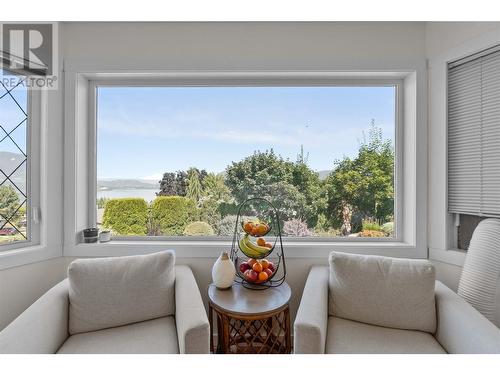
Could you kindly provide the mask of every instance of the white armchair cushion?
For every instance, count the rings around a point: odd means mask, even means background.
[[[426,260],[403,259],[332,252],[329,259],[330,265],[329,296],[329,314],[338,317],[385,327],[413,330],[418,330],[432,333],[436,332],[436,314],[434,288],[435,282],[435,270],[431,263]]]
[[[175,321],[173,317],[169,316],[128,325],[91,332],[82,333],[70,336],[58,351],[57,354],[175,354],[179,353]]]
[[[446,352],[432,334],[426,332],[388,328],[353,321],[335,317],[329,317],[328,322],[328,332],[326,344],[326,353],[331,354],[446,354]]]
[[[438,320],[436,336],[440,343],[449,353],[458,354],[500,354],[500,330],[473,307],[462,298],[440,282],[436,280],[436,306],[438,314]]]
[[[51,354],[55,353],[68,337],[68,310],[69,306],[68,293],[68,281],[65,279],[50,289],[4,329],[0,333],[0,354]]]
[[[463,298],[500,329],[500,220],[491,218],[480,222],[474,231],[465,260],[458,288],[458,295]]]
[[[69,333],[73,334],[115,327],[175,314],[175,272],[174,268],[175,256],[171,250],[157,253],[145,255],[123,257],[88,259],[78,259],[71,263],[68,270],[69,282]]]

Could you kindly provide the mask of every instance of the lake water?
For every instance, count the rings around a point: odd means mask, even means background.
[[[97,190],[97,199],[104,197],[113,199],[114,198],[143,198],[148,202],[156,198],[156,194],[160,189],[112,189],[110,190]]]

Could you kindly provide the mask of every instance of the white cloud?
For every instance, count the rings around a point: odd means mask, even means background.
[[[307,151],[326,147],[339,157],[343,154],[349,154],[356,149],[369,125],[365,119],[338,118],[332,119],[332,127],[325,125],[326,119],[313,119],[305,125],[293,120],[288,123],[272,120],[254,125],[244,115],[233,122],[218,118],[217,114],[193,109],[191,112],[175,111],[166,114],[164,110],[148,114],[147,119],[142,115],[128,113],[127,109],[118,108],[112,113],[102,114],[99,124],[100,130],[113,135],[126,135],[134,138],[141,137],[174,140],[184,140],[189,139],[201,141],[215,141],[236,144],[243,144],[271,146],[277,148],[281,146],[299,149],[302,144]],[[383,127],[385,136],[390,135],[394,125],[378,124]],[[339,122],[347,125],[338,127]],[[354,126],[353,122],[361,124]]]
[[[223,123],[207,116],[193,114],[188,116],[180,115],[174,115],[169,118],[163,118],[155,120],[150,119],[141,122],[128,118],[124,116],[116,115],[111,118],[102,119],[99,124],[100,129],[111,133],[123,135],[150,137],[158,137],[170,139],[190,137],[195,138],[249,144],[254,144],[256,141],[281,145],[301,145],[301,134],[295,134],[296,129],[275,124],[263,126],[253,129],[240,124],[239,126],[231,125]]]

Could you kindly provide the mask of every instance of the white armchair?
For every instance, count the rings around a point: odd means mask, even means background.
[[[432,318],[429,326],[431,331],[415,329],[403,329],[385,326],[381,323],[372,324],[354,319],[347,319],[344,314],[354,314],[349,310],[359,304],[368,303],[372,296],[360,295],[348,295],[347,305],[337,306],[336,310],[341,316],[332,313],[332,294],[329,289],[333,275],[328,267],[317,266],[312,268],[306,283],[294,326],[294,353],[299,354],[345,353],[500,353],[500,330],[489,321],[463,299],[440,282],[435,281],[435,316],[434,329],[432,329]],[[398,295],[393,296],[397,299],[391,307],[381,299],[378,307],[375,300],[372,311],[365,312],[377,314],[374,310],[388,308],[382,317],[400,313],[410,306],[410,302],[404,301],[405,296],[401,297],[404,306],[398,306]],[[375,272],[380,273],[383,278],[399,265],[391,263],[385,269],[382,261]],[[380,287],[374,281],[374,291]],[[387,283],[388,288],[394,287],[394,283]],[[416,324],[412,317],[408,324]],[[421,305],[421,300],[416,305]]]
[[[86,296],[82,297],[84,293],[71,283],[72,271],[70,266],[70,279],[65,279],[47,292],[0,333],[0,353],[24,353],[28,354],[43,353],[74,353],[78,354],[91,353],[115,354],[190,353],[209,353],[209,324],[197,285],[190,268],[186,266],[173,266],[173,253],[165,252],[143,256],[116,258],[105,258],[85,261],[108,261],[106,272],[110,289],[103,285],[101,290],[87,290]],[[159,309],[155,309],[153,298],[158,299],[158,289],[163,297],[168,294],[170,276],[165,277],[162,268],[171,268],[175,276],[171,277],[174,294],[172,301],[167,296],[158,305]],[[131,297],[128,301],[113,284],[113,275],[119,275],[125,291]],[[87,277],[96,278],[93,270],[89,271],[95,265],[89,264],[78,270]],[[86,299],[90,301],[94,310],[86,311],[86,304],[78,305]],[[115,268],[118,259],[126,261]],[[116,298],[108,294],[116,290]],[[95,301],[103,297],[101,306]],[[175,303],[171,311],[169,306],[170,302]],[[161,280],[157,286],[153,278]],[[98,264],[97,271],[103,270]],[[97,277],[96,283],[103,281]],[[136,279],[142,273],[141,280]],[[137,266],[137,258],[141,258]],[[148,271],[144,275],[145,267]]]

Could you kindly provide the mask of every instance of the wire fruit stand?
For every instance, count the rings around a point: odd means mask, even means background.
[[[281,227],[278,211],[272,203],[264,198],[251,198],[244,201],[238,208],[231,249],[231,257],[236,269],[236,282],[249,289],[262,290],[279,286],[285,281],[286,273],[285,259],[282,240]],[[269,235],[274,239],[267,243],[263,237]],[[267,275],[260,275],[260,273],[267,273]]]

